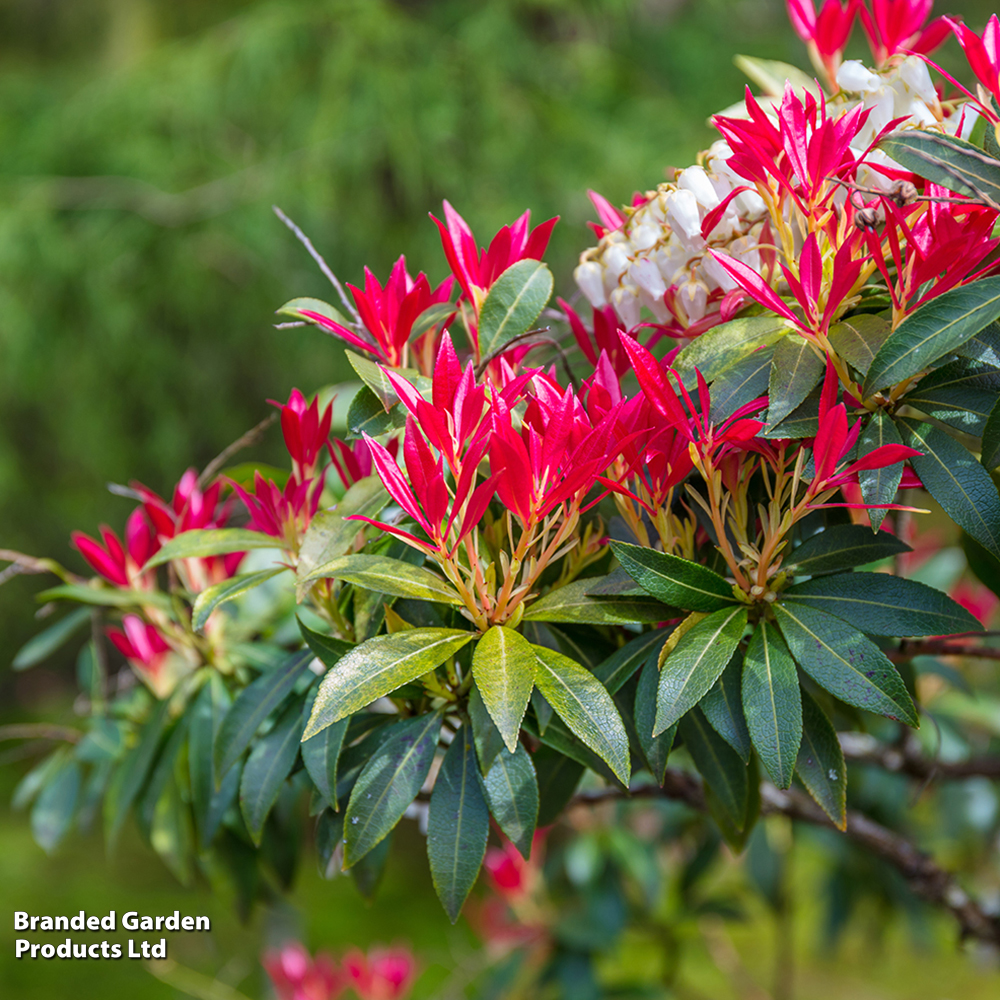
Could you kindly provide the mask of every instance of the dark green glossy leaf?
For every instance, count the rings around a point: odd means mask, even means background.
[[[981,463],[986,469],[995,470],[1000,463],[1000,396],[998,398],[988,415],[982,431],[982,442]]]
[[[454,629],[431,628],[427,629],[413,629],[373,638],[351,650],[323,678],[305,734],[306,738],[310,738],[327,726],[363,708],[401,686],[415,680],[444,662],[475,637],[475,633]]]
[[[350,874],[357,890],[364,900],[370,904],[374,901],[378,889],[384,876],[392,839],[390,834],[384,838],[370,851],[350,868]]]
[[[809,340],[794,335],[783,338],[776,346],[769,381],[767,421],[769,426],[777,425],[788,416],[803,402],[819,381],[825,369],[825,362],[817,354]]]
[[[817,578],[798,584],[784,592],[798,604],[804,604],[844,619],[859,631],[875,635],[921,637],[982,630],[982,626],[969,612],[942,592],[918,582],[882,573],[852,572]]]
[[[733,749],[715,732],[699,708],[695,708],[683,717],[679,724],[679,731],[685,746],[707,786],[712,791],[714,802],[720,808],[726,822],[737,830],[741,830],[745,827],[748,797],[748,782],[747,767]]]
[[[769,377],[774,351],[772,347],[765,347],[754,352],[723,371],[711,383],[711,402],[710,415],[713,422],[720,423],[741,407],[767,393]]]
[[[120,589],[105,585],[91,586],[84,584],[64,584],[42,591],[34,596],[37,601],[44,604],[53,601],[68,600],[91,605],[121,608],[138,608],[144,606],[152,606],[167,610],[172,608],[170,596],[160,591],[141,591]]]
[[[346,718],[323,729],[320,733],[301,743],[301,750],[303,762],[317,790],[329,806],[336,811],[338,807],[337,796],[337,774],[339,757],[350,719]],[[315,691],[306,700],[303,706],[302,725],[303,731],[310,715],[315,698]]]
[[[892,332],[890,321],[884,317],[872,314],[861,314],[836,324],[829,330],[829,339],[837,354],[844,358],[862,375],[866,375],[879,349]]]
[[[632,639],[599,664],[594,671],[595,676],[605,687],[612,696],[639,670],[652,654],[657,658],[660,649],[672,630],[668,628],[644,633]]]
[[[903,472],[903,461],[880,468],[860,471],[858,475],[863,501],[867,504],[889,504],[895,502],[896,495]],[[862,458],[879,447],[891,444],[902,444],[902,439],[890,416],[881,407],[873,415],[859,435],[858,457]],[[886,516],[886,509],[869,509],[869,518],[873,529],[878,530]]]
[[[667,605],[693,611],[714,611],[732,604],[735,600],[732,587],[725,579],[704,566],[657,550],[612,540],[611,548],[624,569],[644,590]]]
[[[524,621],[562,622],[566,623],[597,624],[653,623],[676,615],[674,609],[666,607],[659,601],[646,596],[605,598],[591,597],[586,594],[595,581],[585,579],[572,582],[557,589],[529,606],[524,616]]]
[[[982,435],[990,413],[1000,394],[1000,373],[995,367],[983,365],[964,359],[959,359],[937,369],[921,379],[917,386],[902,397],[902,401],[963,432],[975,436]]]
[[[519,851],[525,859],[529,859],[539,808],[539,793],[537,779],[530,755],[522,743],[518,745],[513,755],[501,750],[483,780],[490,811],[503,832]]]
[[[468,700],[468,712],[482,773],[487,773],[497,755],[504,747],[503,738],[489,714],[475,681],[473,681]]]
[[[301,706],[294,703],[288,706],[270,731],[255,744],[243,769],[239,797],[242,814],[251,837],[256,845],[260,846],[265,821],[276,801],[284,783],[294,765],[299,749],[303,726]]]
[[[509,751],[513,753],[517,747],[520,728],[534,684],[536,658],[531,644],[513,629],[502,626],[492,626],[476,644],[472,666],[473,674],[480,694]]]
[[[348,653],[355,648],[354,644],[313,630],[299,619],[298,621],[300,632],[312,653],[323,663],[328,667],[333,667]]]
[[[333,321],[339,325],[350,328],[352,324],[340,310],[325,301],[309,297],[297,297],[287,302],[277,310],[276,314],[289,316],[293,318],[302,320],[313,325],[318,325],[315,320],[302,314],[306,312],[315,313]],[[318,327],[328,333],[325,327]]]
[[[657,696],[660,673],[658,665],[658,650],[654,649],[649,655],[640,675],[635,695],[634,718],[641,750],[651,774],[661,787],[664,780],[668,759],[677,731],[677,725],[673,726],[656,736],[652,736],[655,720]]]
[[[406,426],[404,408],[395,404],[387,411],[376,393],[365,384],[355,394],[348,409],[346,421],[348,429],[352,437],[359,438],[366,434],[374,438]]]
[[[919,723],[916,710],[899,674],[884,654],[869,640],[838,618],[815,609],[786,600],[774,606],[781,631],[793,656],[806,672],[822,687],[849,704],[915,726]]]
[[[200,558],[255,549],[280,548],[282,541],[264,533],[242,528],[218,528],[214,529],[193,529],[181,533],[166,542],[146,563],[144,569],[162,565],[175,559]]]
[[[753,744],[770,779],[780,788],[787,788],[791,785],[802,734],[802,707],[796,666],[777,628],[767,621],[758,624],[748,646],[742,677],[742,703],[747,725]]]
[[[807,396],[805,400],[782,421],[775,425],[767,425],[761,432],[761,436],[771,439],[797,439],[814,437],[818,431],[819,423],[819,406],[821,387],[817,387]]]
[[[408,340],[412,343],[430,330],[446,323],[456,312],[456,306],[449,302],[438,302],[428,307],[422,311],[413,323]]]
[[[561,814],[575,792],[585,769],[584,765],[543,744],[535,752],[532,757],[538,781],[539,791],[539,808],[538,825],[542,827],[552,824]]]
[[[866,376],[863,391],[866,397],[881,389],[898,383],[917,374],[966,341],[1000,316],[1000,277],[982,279],[951,290],[932,299],[907,316],[880,348]]]
[[[957,137],[925,130],[907,129],[887,136],[877,144],[885,153],[906,169],[959,194],[970,195],[995,205],[1000,204],[1000,162],[970,143]]]
[[[214,775],[217,784],[247,748],[263,722],[288,696],[301,676],[306,672],[313,657],[312,652],[308,650],[288,656],[283,666],[260,677],[238,694],[216,733],[213,752],[215,766]]]
[[[666,658],[661,668],[654,731],[655,736],[676,723],[683,715],[700,702],[716,682],[733,655],[746,627],[748,614],[746,606],[741,605],[722,609],[709,615],[686,632]]]
[[[928,491],[954,522],[970,534],[995,557],[1000,558],[1000,501],[995,483],[979,462],[962,446],[942,431],[930,425],[903,418],[898,423],[906,444],[923,453],[910,459],[915,471]]]
[[[802,691],[802,739],[796,765],[796,773],[814,799],[840,830],[846,828],[846,765],[835,729],[823,710],[807,692]]]
[[[212,612],[222,605],[235,599],[281,573],[287,571],[287,567],[280,567],[234,576],[199,593],[192,611],[192,626],[196,632],[202,632]]]
[[[480,356],[486,358],[495,354],[516,338],[530,330],[551,296],[554,282],[551,272],[545,264],[537,260],[525,259],[512,264],[493,283],[480,311],[478,333]]]
[[[702,712],[713,727],[739,755],[745,763],[749,758],[751,749],[751,741],[744,715],[742,700],[741,681],[743,673],[743,656],[738,648],[714,685],[699,703]]]
[[[489,812],[483,792],[472,739],[467,726],[463,726],[455,736],[445,755],[431,794],[428,819],[427,849],[434,887],[452,923],[456,923],[463,905],[477,878],[485,853],[489,830]],[[498,761],[491,771],[498,772],[502,766]]]
[[[16,671],[27,669],[43,661],[70,639],[74,634],[91,622],[92,612],[88,607],[76,609],[34,636],[18,650],[11,664],[11,668]]]
[[[889,532],[873,532],[863,525],[843,524],[832,526],[814,535],[792,552],[788,560],[789,568],[794,568],[795,575],[818,576],[850,569],[910,551],[910,547]]]
[[[232,768],[221,783],[222,787],[217,790],[214,769],[214,742],[225,716],[230,708],[232,699],[221,677],[213,670],[209,674],[189,712],[188,741],[188,763],[192,805],[199,843],[204,850],[214,837],[222,818],[222,804],[229,805],[233,773],[238,769]]]
[[[681,351],[675,358],[673,366],[689,390],[696,385],[696,368],[707,381],[711,382],[729,368],[759,349],[774,345],[789,332],[783,320],[773,315],[762,315],[751,317],[742,317],[709,329]]]
[[[620,717],[611,697],[594,675],[564,655],[540,646],[535,646],[536,662],[536,683],[547,700],[573,733],[605,761],[621,782],[627,786],[630,775],[629,749],[627,735]]]
[[[442,719],[439,711],[394,724],[391,734],[368,761],[354,785],[345,815],[345,844],[344,867],[350,868],[373,848],[394,828],[425,782],[435,755]]]

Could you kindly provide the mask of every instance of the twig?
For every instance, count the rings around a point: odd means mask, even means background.
[[[1000,918],[989,915],[958,884],[954,876],[904,838],[857,811],[848,811],[845,835],[890,863],[904,876],[914,893],[930,903],[947,909],[958,922],[963,939],[978,939],[1000,948]],[[663,787],[643,786],[629,793],[613,787],[577,795],[570,801],[570,807],[595,805],[601,802],[624,799],[664,797],[681,801],[698,810],[705,811],[706,806],[701,783],[684,772],[667,769]],[[761,812],[766,815],[782,815],[794,820],[834,829],[833,823],[808,795],[795,789],[780,790],[767,782],[761,785]]]
[[[361,318],[354,304],[349,300],[341,283],[332,270],[315,248],[311,241],[297,225],[277,206],[273,204],[272,209],[277,216],[292,232],[308,251],[323,273],[334,286],[344,306],[354,318],[355,323],[361,324]]]
[[[276,412],[271,414],[229,445],[205,467],[198,479],[198,487],[203,489],[226,463],[231,456],[244,448],[249,447],[257,443],[265,431],[279,418]]]
[[[870,735],[855,733],[840,733],[839,738],[845,758],[860,763],[871,764],[892,772],[901,773],[920,780],[931,780],[937,777],[959,780],[976,776],[1000,779],[1000,757],[983,756],[962,761],[948,762],[928,758],[921,753],[912,740],[898,746],[887,747]]]
[[[996,660],[1000,660],[1000,648],[981,646],[969,646],[959,643],[942,640],[930,639],[932,640],[904,640],[899,650],[890,651],[886,653],[889,659],[895,662],[905,661],[919,655],[942,656],[951,655]]]

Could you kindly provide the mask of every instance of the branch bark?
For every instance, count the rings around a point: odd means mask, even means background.
[[[940,867],[933,859],[903,837],[854,810],[848,812],[845,836],[887,861],[901,873],[915,894],[929,903],[947,910],[957,920],[962,938],[980,940],[1000,949],[1000,917],[989,914],[961,888],[953,874]],[[683,802],[699,811],[707,811],[701,782],[692,776],[674,769],[667,769],[663,788],[653,785],[643,786],[628,793],[613,787],[578,794],[570,801],[570,806],[590,806],[610,800],[665,797]],[[765,815],[780,815],[809,824],[835,829],[829,818],[807,794],[796,789],[782,790],[764,782],[761,786],[761,812]]]

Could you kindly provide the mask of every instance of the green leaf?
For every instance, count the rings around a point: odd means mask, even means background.
[[[981,463],[986,469],[995,470],[1000,463],[1000,398],[999,396],[989,414],[982,432],[981,455]]]
[[[819,406],[821,391],[821,387],[816,387],[794,411],[778,424],[774,425],[766,425],[760,433],[762,437],[770,439],[797,439],[813,437],[817,434],[819,426]]]
[[[194,605],[192,615],[192,626],[196,632],[202,632],[210,616],[215,609],[251,590],[277,575],[286,571],[287,567],[280,567],[234,576],[199,593]]]
[[[996,367],[983,365],[964,359],[959,359],[933,371],[920,380],[916,387],[903,396],[901,402],[908,404],[957,429],[974,436],[982,435],[990,413],[1000,394],[1000,374]]]
[[[963,532],[961,542],[968,566],[977,579],[995,594],[1000,595],[1000,562],[970,536]]]
[[[994,322],[956,349],[954,353],[961,357],[981,364],[995,370],[1000,370],[1000,324]]]
[[[538,825],[542,827],[550,825],[558,819],[574,794],[585,769],[583,765],[547,746],[541,745],[532,756],[539,787],[539,806]]]
[[[467,708],[482,773],[488,772],[496,757],[504,748],[503,738],[488,712],[478,687],[474,680],[469,695]]]
[[[281,540],[264,533],[243,528],[218,528],[214,529],[193,529],[180,533],[165,543],[145,564],[144,571],[176,559],[201,558],[255,549],[275,549],[281,547]]]
[[[384,875],[392,839],[390,835],[384,838],[349,870],[357,890],[364,900],[369,904],[373,902]]]
[[[882,573],[852,572],[812,579],[787,589],[784,594],[795,601],[837,616],[848,622],[858,630],[872,635],[917,637],[943,635],[982,630],[982,626],[974,616],[944,593],[918,582]]]
[[[337,772],[340,753],[348,727],[350,719],[345,718],[300,743],[303,762],[317,790],[329,806],[336,811],[338,807],[337,796]],[[303,731],[310,715],[315,698],[315,692],[304,702],[302,716],[302,727]]]
[[[578,738],[561,718],[553,713],[544,733],[540,732],[536,719],[529,714],[525,718],[524,727],[527,732],[541,740],[543,744],[576,761],[598,774],[610,783],[621,783],[604,759]]]
[[[193,872],[194,834],[190,814],[176,775],[171,773],[156,803],[150,821],[149,837],[151,845],[163,862],[182,885],[190,885]]]
[[[773,345],[788,333],[788,328],[783,320],[771,314],[758,316],[738,318],[711,328],[679,352],[674,361],[673,366],[687,388],[693,388],[696,383],[695,369],[699,370],[705,379],[711,382],[732,366],[760,348]]]
[[[635,697],[634,718],[640,746],[644,758],[654,779],[662,786],[665,776],[668,759],[677,731],[676,725],[670,727],[657,736],[653,736],[660,671],[658,665],[659,652],[655,648],[649,655],[640,675]]]
[[[429,570],[403,561],[383,556],[362,554],[352,554],[338,557],[320,566],[304,578],[303,582],[321,578],[335,578],[351,583],[373,592],[428,601],[461,605],[462,600],[452,586],[440,577]]]
[[[405,426],[406,415],[401,406],[394,405],[387,411],[377,394],[365,384],[360,388],[351,401],[346,418],[347,427],[352,437],[359,438],[366,434],[374,438]]]
[[[814,78],[797,67],[783,62],[742,55],[736,55],[733,59],[734,65],[762,89],[766,95],[780,99],[785,90],[786,83],[790,83],[797,93],[808,92],[819,99],[822,93]]]
[[[858,475],[863,501],[867,504],[893,504],[903,473],[903,461],[888,466],[860,471]],[[885,445],[903,443],[899,433],[891,418],[883,409],[878,408],[862,431],[859,438],[858,457],[863,458],[876,449]],[[877,531],[886,516],[886,509],[869,509],[869,517],[872,528]]]
[[[743,673],[743,656],[738,648],[714,685],[699,703],[702,711],[711,725],[739,755],[744,762],[749,760],[751,749],[751,740],[742,702],[741,680]]]
[[[672,630],[668,628],[644,633],[634,638],[621,647],[599,664],[594,670],[594,674],[612,696],[639,670],[652,654],[658,658],[659,651]]]
[[[500,751],[484,779],[484,787],[490,811],[503,832],[525,859],[529,860],[539,807],[539,793],[536,775],[531,756],[522,744],[518,744],[513,754]]]
[[[747,623],[748,613],[745,605],[715,611],[688,630],[667,657],[661,668],[654,731],[655,736],[673,725],[702,699],[713,686],[729,662],[742,636]]]
[[[537,661],[535,681],[545,698],[574,734],[604,760],[627,788],[630,775],[629,747],[626,731],[611,697],[594,675],[564,655],[540,646],[533,646]]]
[[[653,623],[675,616],[674,610],[647,596],[602,598],[587,596],[587,590],[594,585],[594,580],[584,579],[566,584],[529,605],[523,620],[534,621],[599,624]]]
[[[307,740],[321,730],[434,669],[453,655],[475,637],[473,632],[442,628],[425,628],[407,630],[389,635],[379,635],[352,649],[323,678],[305,734]]]
[[[953,521],[966,531],[994,556],[1000,559],[1000,498],[995,484],[987,471],[967,450],[942,431],[928,424],[902,418],[898,422],[905,443],[922,452],[920,456],[911,457],[910,462],[925,487]]]
[[[144,785],[169,716],[169,700],[156,703],[149,718],[142,727],[138,744],[133,748],[117,771],[104,801],[104,816],[106,833],[109,849],[113,849],[128,812]]]
[[[907,169],[958,194],[969,195],[996,205],[1000,202],[1000,162],[970,143],[956,137],[923,130],[908,129],[885,136],[878,145],[886,154]]]
[[[412,343],[430,330],[443,324],[456,314],[456,305],[450,302],[440,302],[430,306],[421,312],[413,323],[408,340]]]
[[[818,576],[850,569],[910,551],[910,547],[895,536],[883,531],[874,533],[863,525],[841,524],[831,526],[809,538],[793,551],[788,560],[788,568],[793,570],[796,575]]]
[[[309,650],[289,655],[282,666],[258,678],[239,693],[222,722],[215,737],[213,752],[215,768],[214,774],[217,785],[250,744],[262,723],[289,695],[301,676],[308,670],[313,654]]]
[[[92,613],[87,607],[74,610],[33,637],[19,649],[11,664],[12,669],[16,671],[27,669],[43,661],[59,648],[86,624],[91,621]]]
[[[748,799],[748,782],[747,767],[737,754],[716,732],[699,709],[695,708],[679,722],[679,732],[696,767],[713,795],[714,801],[709,803],[720,808],[725,822],[739,831],[745,827]]]
[[[796,773],[814,799],[839,829],[844,830],[846,826],[846,765],[836,731],[824,711],[807,692],[802,691],[802,740],[796,763]]]
[[[307,626],[302,620],[298,619],[300,632],[312,653],[328,667],[332,667],[336,664],[356,646],[350,642],[320,633]]]
[[[293,702],[288,706],[270,731],[255,744],[243,768],[239,796],[241,811],[249,833],[255,845],[260,846],[264,824],[297,758],[303,726],[301,707]]]
[[[531,259],[524,259],[513,264],[502,273],[492,285],[480,311],[478,336],[480,356],[486,358],[493,355],[514,339],[531,329],[551,296],[554,284],[552,274],[544,263]]]
[[[829,331],[829,340],[837,354],[845,359],[859,372],[863,375],[867,374],[878,351],[892,332],[891,322],[887,318],[872,314],[861,314],[835,324]]]
[[[325,301],[309,297],[297,297],[287,302],[275,312],[279,315],[283,315],[302,320],[313,325],[318,325],[315,320],[302,314],[306,311],[314,313],[322,316],[350,329],[353,325],[349,319],[335,307]],[[319,327],[326,332],[325,328]]]
[[[674,607],[695,611],[712,611],[731,605],[734,601],[732,585],[708,568],[673,555],[645,547],[612,540],[610,547],[626,572],[645,590],[659,600]]]
[[[445,755],[430,798],[427,835],[427,846],[432,878],[436,892],[453,924],[457,921],[463,905],[477,878],[484,858],[489,831],[489,811],[484,796],[472,739],[467,726],[463,726],[455,736]],[[500,771],[501,765],[497,762],[492,771]]]
[[[172,726],[156,759],[153,767],[136,802],[135,812],[138,825],[146,839],[150,838],[157,805],[169,786],[173,781],[177,768],[177,762],[186,740],[190,716],[184,714]]]
[[[400,400],[395,388],[380,364],[351,350],[344,350],[349,362],[366,386],[376,394],[386,410]],[[429,378],[420,375],[414,368],[393,368],[394,374],[409,381],[420,392],[426,395],[430,392],[431,383]]]
[[[173,608],[169,595],[159,591],[141,591],[120,589],[107,586],[91,586],[84,584],[64,584],[43,591],[35,595],[35,599],[41,604],[59,600],[69,600],[92,605],[122,608],[136,608],[144,606],[152,606],[167,610]]]
[[[222,819],[223,805],[228,806],[236,769],[230,769],[217,791],[214,769],[214,743],[222,723],[231,705],[232,699],[222,679],[215,671],[211,670],[189,712],[188,745],[188,766],[192,805],[199,843],[205,850],[212,840]]]
[[[476,645],[473,657],[472,670],[480,695],[508,750],[513,754],[516,750],[520,728],[534,684],[535,668],[535,654],[530,643],[513,629],[498,625],[489,629]]]
[[[391,736],[378,748],[362,770],[352,791],[345,815],[345,842],[344,869],[350,868],[373,848],[394,828],[425,782],[435,755],[442,719],[441,712],[433,712],[393,725]]]
[[[866,398],[881,389],[898,383],[917,374],[943,356],[951,352],[1000,316],[1000,277],[982,279],[950,290],[926,303],[907,316],[880,348],[866,376],[863,391]]]
[[[777,628],[768,621],[760,622],[752,637],[747,650],[742,677],[742,707],[752,742],[770,779],[780,788],[788,788],[792,780],[802,735],[802,705],[796,666]]]
[[[320,510],[313,518],[301,544],[296,569],[297,577],[300,583],[317,567],[345,554],[365,526],[363,522],[348,520],[350,515],[360,515],[372,518],[376,517],[389,501],[389,495],[376,474],[357,481],[349,488],[334,510]]]
[[[822,377],[826,365],[809,341],[802,337],[786,336],[776,345],[769,381],[769,405],[767,413],[767,424],[772,427],[786,418],[803,402]]]
[[[82,781],[81,765],[74,760],[68,760],[43,787],[31,812],[31,828],[34,839],[47,853],[51,853],[70,830],[79,798]]]
[[[848,704],[915,726],[919,723],[915,707],[899,674],[885,655],[873,643],[840,619],[815,609],[788,600],[774,605],[781,631],[794,658],[819,685]]]
[[[755,351],[720,373],[711,384],[711,400],[710,415],[713,423],[720,423],[742,406],[766,394],[774,351],[770,346]]]

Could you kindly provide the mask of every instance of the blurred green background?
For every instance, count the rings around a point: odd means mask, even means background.
[[[617,202],[663,179],[665,166],[686,164],[713,139],[705,119],[738,98],[744,81],[730,60],[739,52],[809,65],[778,0],[39,0],[0,0],[0,547],[53,556],[83,571],[67,542],[70,530],[122,525],[130,504],[109,494],[104,484],[136,478],[166,493],[188,465],[202,465],[267,413],[267,399],[337,381],[347,374],[339,346],[313,329],[274,331],[274,308],[295,295],[330,296],[325,280],[269,207],[277,203],[306,230],[342,279],[357,282],[366,263],[382,278],[399,253],[437,282],[446,272],[436,232],[426,216],[447,196],[483,240],[529,206],[536,220],[562,215],[548,255],[565,295],[578,252],[589,244],[587,186]],[[214,913],[223,927],[216,945],[191,960],[216,970],[238,953],[251,963],[256,940],[237,931],[226,902],[184,893],[138,843],[106,870],[99,838],[91,834],[49,861],[30,841],[25,816],[5,813],[0,830],[0,884],[11,907],[52,913],[127,907],[129,892],[153,907]],[[933,925],[940,949],[916,959],[906,937],[892,938],[879,959],[867,959],[863,935],[835,955],[816,956],[807,931],[797,944],[809,957],[807,997],[995,996],[996,980],[948,950],[947,924]],[[305,872],[297,900],[308,905],[310,944],[341,946],[348,926],[362,943],[410,934],[445,955],[467,946],[467,931],[451,931],[425,893],[423,863],[406,864],[415,839],[399,847],[386,901],[364,912],[347,883],[324,884]],[[36,628],[32,595],[47,581],[21,575],[0,588],[0,688],[5,718],[54,717],[72,702],[72,671],[57,664],[15,677],[5,665]],[[66,997],[65,967],[15,964],[5,936],[0,983],[3,996]],[[77,997],[172,994],[142,971],[79,964]],[[773,933],[764,921],[739,946],[751,962]],[[962,1],[952,7],[980,28],[993,5]],[[757,995],[723,989],[709,977],[701,986],[715,996]],[[261,453],[279,458],[280,438],[273,430]],[[941,60],[957,67],[959,51],[951,42]],[[7,790],[21,764],[3,767]],[[867,52],[857,28],[851,52]]]

